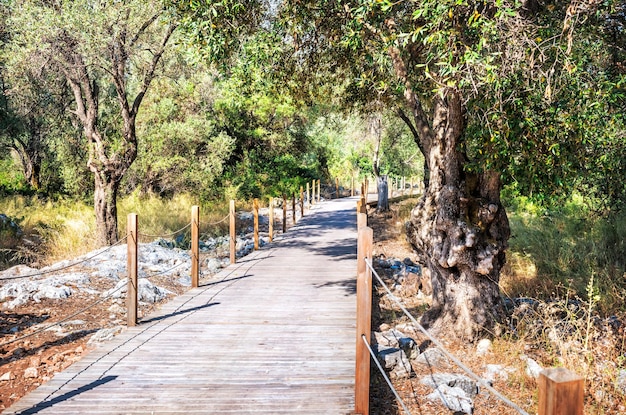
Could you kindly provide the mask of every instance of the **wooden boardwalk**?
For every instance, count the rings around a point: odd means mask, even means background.
[[[167,303],[156,315],[148,316],[136,327],[127,329],[114,340],[104,344],[6,410],[4,414],[172,414],[176,413],[217,414],[347,414],[353,411],[355,351],[356,199],[349,198],[324,202],[274,243],[242,259],[199,287]]]

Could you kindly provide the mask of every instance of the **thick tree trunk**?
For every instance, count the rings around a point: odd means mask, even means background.
[[[419,204],[413,211],[411,220],[407,225],[407,233],[409,240],[425,262],[431,275],[433,298],[431,307],[422,319],[422,323],[433,331],[472,341],[486,332],[493,333],[504,313],[499,292],[499,273],[505,261],[505,251],[510,231],[507,217],[500,200],[500,182],[498,173],[488,172],[475,175],[467,173],[463,168],[467,158],[460,150],[459,141],[463,132],[463,118],[460,98],[455,91],[448,90],[444,98],[437,98],[434,104],[434,115],[428,151],[429,183]]]
[[[117,208],[116,203],[120,181],[112,180],[110,175],[106,172],[98,172],[94,173],[95,179],[94,204],[96,219],[96,229],[98,241],[98,246],[114,245],[118,240]]]
[[[378,197],[377,202],[377,211],[381,212],[384,211],[389,211],[388,185],[388,175],[381,175],[377,177],[377,193]]]

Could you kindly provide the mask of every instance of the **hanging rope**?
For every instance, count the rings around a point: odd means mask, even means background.
[[[69,265],[40,272],[32,274],[16,276],[0,278],[0,282],[3,281],[15,280],[19,279],[28,278],[44,275],[68,269],[86,262],[99,256],[109,251],[115,247],[126,241],[127,235],[114,244],[108,247],[104,250],[98,253],[84,259],[76,262]]]
[[[172,237],[191,227],[191,222],[183,227],[176,231],[170,233],[158,235],[145,234],[145,233],[138,232],[138,236],[152,238],[161,238]]]
[[[393,294],[373,267],[371,260],[366,259],[365,262],[376,278],[388,294],[389,298],[397,304],[403,312],[422,333],[434,344],[451,360],[460,368],[497,398],[522,415],[530,415],[509,399],[496,390],[484,380],[465,365],[457,358],[445,349],[442,343],[432,335],[420,324],[417,321],[398,299]]]

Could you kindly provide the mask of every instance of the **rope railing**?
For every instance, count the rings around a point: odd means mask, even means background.
[[[96,301],[88,306],[81,309],[75,312],[56,322],[36,330],[30,333],[0,344],[0,349],[1,349],[10,344],[21,341],[43,332],[60,325],[89,310],[102,303],[107,300],[111,299],[115,293],[121,290],[124,286],[123,285],[112,291],[106,296]]]
[[[8,277],[4,277],[0,278],[0,282],[21,279],[35,277],[49,274],[68,269],[84,263],[89,261],[99,256],[104,254],[112,249],[117,246],[125,242],[127,237],[125,236],[116,242],[116,243],[93,255],[71,264],[57,268],[47,270],[36,273],[25,275],[14,276]]]
[[[191,223],[186,224],[183,228],[181,228],[176,231],[164,234],[156,235],[148,234],[141,232],[138,233],[138,236],[142,237],[155,238],[169,238],[177,235],[189,228],[191,227]]]
[[[424,328],[407,309],[401,301],[392,293],[373,266],[373,230],[367,226],[367,212],[357,201],[357,223],[358,233],[357,256],[357,279],[356,283],[357,299],[357,336],[366,340],[371,337],[372,276],[376,277],[377,282],[382,286],[391,300],[397,304],[402,311],[409,319],[443,354],[492,395],[518,413],[524,415],[529,414],[497,390],[490,384],[475,373],[455,356],[446,350],[442,343]],[[584,378],[564,368],[550,368],[542,371],[538,377],[538,415],[551,415],[557,413],[582,414],[584,407]],[[365,346],[357,340],[355,387],[355,414],[369,414],[369,409],[370,355],[372,351],[367,352]]]
[[[372,359],[375,363],[379,371],[384,378],[391,390],[399,404],[401,405],[404,410],[406,414],[411,415],[411,413],[403,401],[387,375],[384,369],[378,360],[367,339],[363,334],[361,338],[365,346],[368,350]]]
[[[398,305],[401,310],[410,320],[439,350],[449,359],[487,390],[504,403],[522,415],[529,415],[529,414],[509,399],[495,389],[479,376],[477,375],[459,359],[448,351],[443,344],[423,327],[406,308],[398,298],[393,294],[373,267],[371,260],[366,259],[365,262],[368,267],[386,292],[389,298]]]
[[[221,220],[213,222],[200,222],[200,225],[209,226],[215,226],[221,224],[225,222],[230,218],[230,214],[228,214],[221,219]]]

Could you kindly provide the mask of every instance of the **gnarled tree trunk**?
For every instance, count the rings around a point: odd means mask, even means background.
[[[488,171],[480,174],[472,174],[465,171],[466,156],[460,149],[459,142],[462,136],[464,123],[460,98],[455,90],[449,88],[443,97],[437,97],[434,103],[432,127],[430,131],[426,155],[430,171],[429,184],[420,202],[413,211],[411,221],[407,223],[407,233],[409,240],[425,262],[431,275],[433,298],[431,307],[422,318],[422,323],[435,332],[445,332],[467,340],[474,340],[485,331],[493,332],[504,312],[499,291],[499,273],[505,262],[505,251],[510,231],[507,217],[500,200],[500,182],[498,173]]]
[[[95,172],[94,208],[96,217],[96,229],[98,241],[98,245],[102,246],[114,244],[118,239],[117,212],[117,207],[116,203],[120,180],[111,180],[111,176],[105,172]]]

